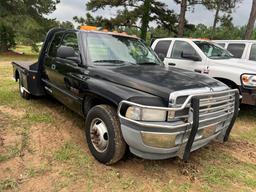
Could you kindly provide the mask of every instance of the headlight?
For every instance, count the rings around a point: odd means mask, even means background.
[[[143,108],[132,106],[127,109],[125,116],[130,119],[134,120],[151,121],[165,121],[166,119],[166,111],[159,110],[155,109],[149,109]]]
[[[244,74],[243,74],[241,78],[241,80],[244,86],[249,87],[256,87],[256,75]]]

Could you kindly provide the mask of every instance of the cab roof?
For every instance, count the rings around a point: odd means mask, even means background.
[[[174,38],[170,37],[171,38],[166,37],[168,38],[159,38],[155,40],[176,40],[191,41],[203,41],[212,42],[212,40],[205,38],[178,38],[172,37]]]
[[[133,35],[129,35],[125,32],[120,32],[122,33],[115,31],[111,31],[113,32],[106,30],[108,29],[104,29],[98,28],[94,26],[81,26],[79,31],[88,32],[97,33],[102,34],[115,35],[126,37],[132,38],[139,39],[137,36]]]

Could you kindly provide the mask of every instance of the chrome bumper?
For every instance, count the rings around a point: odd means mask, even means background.
[[[228,90],[226,91],[219,91],[219,92],[195,94],[188,96],[183,104],[178,107],[159,107],[142,105],[128,101],[123,101],[119,104],[118,113],[120,119],[122,132],[124,138],[133,153],[141,157],[151,159],[162,159],[177,156],[185,160],[187,160],[191,151],[195,150],[205,145],[215,138],[223,142],[227,141],[236,118],[238,114],[239,102],[239,94],[237,90]],[[163,110],[167,112],[178,112],[188,108],[189,110],[186,120],[181,120],[178,115],[174,121],[156,122],[152,122],[138,121],[127,118],[122,112],[128,106],[135,106],[150,109]]]

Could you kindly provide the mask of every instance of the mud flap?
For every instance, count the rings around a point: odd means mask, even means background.
[[[190,134],[189,135],[188,140],[181,145],[178,152],[178,157],[186,161],[189,159],[191,149],[194,142],[195,137],[197,133],[199,125],[199,104],[200,100],[199,97],[193,97],[191,101],[191,109],[193,113],[192,122],[193,122],[192,125],[190,132],[191,133],[188,132],[189,126],[187,129],[185,133],[184,132],[184,137],[186,134]]]
[[[232,129],[234,124],[239,112],[239,102],[240,96],[238,91],[236,91],[235,94],[235,104],[234,113],[230,123],[227,129],[223,130],[223,131],[217,138],[217,140],[221,142],[225,142],[228,141],[230,133]]]

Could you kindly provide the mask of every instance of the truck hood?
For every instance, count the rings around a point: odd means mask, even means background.
[[[218,81],[205,75],[198,74],[190,71],[173,68],[168,69],[162,66],[154,65],[145,65],[141,66],[135,65],[128,65],[130,66],[108,67],[101,67],[103,66],[93,68],[90,75],[99,78],[121,85],[152,94],[153,95],[161,97],[165,99],[169,99],[169,94],[176,91],[187,89],[193,89],[207,87],[212,87],[226,86]]]
[[[230,58],[232,59],[224,59],[218,60],[214,60],[215,63],[224,66],[222,65],[228,66],[234,69],[234,68],[241,71],[241,75],[243,73],[256,73],[256,62],[252,61],[250,61],[242,59]]]

